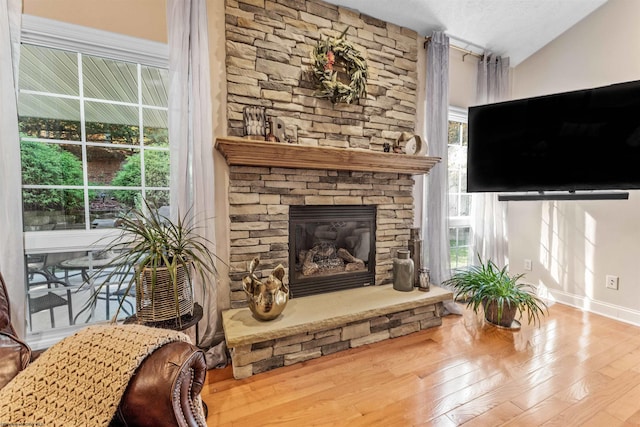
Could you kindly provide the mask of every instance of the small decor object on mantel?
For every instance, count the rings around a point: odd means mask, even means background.
[[[428,146],[427,142],[422,139],[419,135],[413,134],[409,132],[402,132],[398,138],[394,147],[399,147],[399,149],[405,151],[403,152],[409,155],[427,155]],[[404,148],[402,148],[402,143],[405,142]]]
[[[368,72],[366,61],[362,55],[345,37],[349,27],[337,38],[320,39],[314,49],[312,58],[313,62],[313,73],[318,83],[316,96],[329,99],[333,103],[345,102],[349,104],[356,102],[367,95],[366,87]],[[348,80],[347,84],[340,80]]]
[[[266,131],[265,141],[272,142],[279,142],[279,138],[275,135],[273,131],[274,129],[273,122],[271,119],[267,119],[267,123],[265,131]]]
[[[242,281],[249,308],[256,319],[265,321],[277,318],[282,312],[287,304],[289,297],[289,287],[282,282],[285,273],[285,269],[283,265],[279,264],[268,277],[262,280],[258,279],[254,272],[259,263],[259,259],[255,258],[250,262],[249,275],[244,277]]]
[[[243,116],[244,134],[246,138],[262,140],[266,134],[265,130],[266,122],[266,111],[265,107],[257,106],[246,106],[243,110]]]

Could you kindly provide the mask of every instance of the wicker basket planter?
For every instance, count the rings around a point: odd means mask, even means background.
[[[137,275],[138,279],[136,286],[136,307],[138,320],[147,323],[169,320],[193,313],[194,304],[193,291],[188,280],[185,267],[180,264],[176,270],[176,279],[175,287],[167,267],[155,267],[155,284],[153,280],[154,271],[150,268],[144,268],[141,273]],[[176,312],[176,307],[179,307],[179,316]],[[176,294],[178,301],[176,306]]]

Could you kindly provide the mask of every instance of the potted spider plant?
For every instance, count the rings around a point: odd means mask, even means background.
[[[517,314],[524,318],[523,314],[526,312],[528,323],[540,324],[540,315],[544,316],[548,312],[546,304],[536,294],[536,288],[532,285],[519,282],[525,274],[509,275],[507,266],[500,268],[492,261],[483,262],[478,255],[479,265],[475,265],[454,274],[452,278],[442,283],[455,291],[455,298],[461,297],[466,298],[467,307],[471,307],[476,314],[482,305],[486,320],[492,324],[510,329]]]
[[[118,285],[120,292],[120,303],[114,319],[118,316],[126,297],[135,295],[137,320],[146,324],[159,324],[169,321],[177,321],[181,326],[183,318],[193,315],[194,301],[193,279],[197,274],[201,279],[204,293],[206,290],[206,273],[217,275],[215,260],[220,259],[208,249],[209,241],[198,233],[198,226],[187,221],[187,214],[174,222],[160,213],[145,200],[142,209],[132,209],[128,214],[121,217],[117,223],[120,233],[108,242],[103,252],[114,255],[91,275],[95,291],[89,305],[95,306],[98,295],[105,286]]]

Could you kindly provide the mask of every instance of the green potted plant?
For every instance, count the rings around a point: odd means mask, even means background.
[[[528,323],[539,323],[541,316],[548,312],[546,304],[537,296],[535,287],[529,284],[519,283],[524,274],[508,275],[507,266],[500,269],[493,261],[488,260],[485,264],[478,255],[479,265],[475,265],[454,274],[452,278],[442,283],[455,291],[455,298],[462,297],[466,298],[467,307],[471,307],[476,314],[481,305],[485,311],[485,319],[490,323],[507,328],[511,328],[517,313],[522,316],[526,312]]]
[[[112,254],[91,277],[95,290],[90,304],[95,305],[100,291],[106,286],[118,285],[120,301],[116,318],[127,296],[135,294],[137,320],[143,323],[152,324],[175,320],[180,325],[183,317],[192,315],[194,306],[193,277],[200,275],[204,293],[206,289],[206,272],[217,275],[215,260],[220,259],[208,249],[209,240],[198,234],[198,226],[188,222],[186,215],[173,222],[144,200],[143,209],[133,209],[127,214],[118,219],[117,226],[121,232],[117,237],[109,241],[102,253]]]

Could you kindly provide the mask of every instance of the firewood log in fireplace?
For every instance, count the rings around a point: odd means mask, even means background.
[[[339,257],[343,259],[347,264],[344,271],[354,271],[365,270],[365,263],[364,261],[353,256],[350,252],[343,248],[340,248],[337,253]]]
[[[312,275],[318,272],[319,268],[318,264],[314,262],[314,258],[318,251],[317,247],[314,247],[306,252],[302,268],[302,272],[304,276]]]

